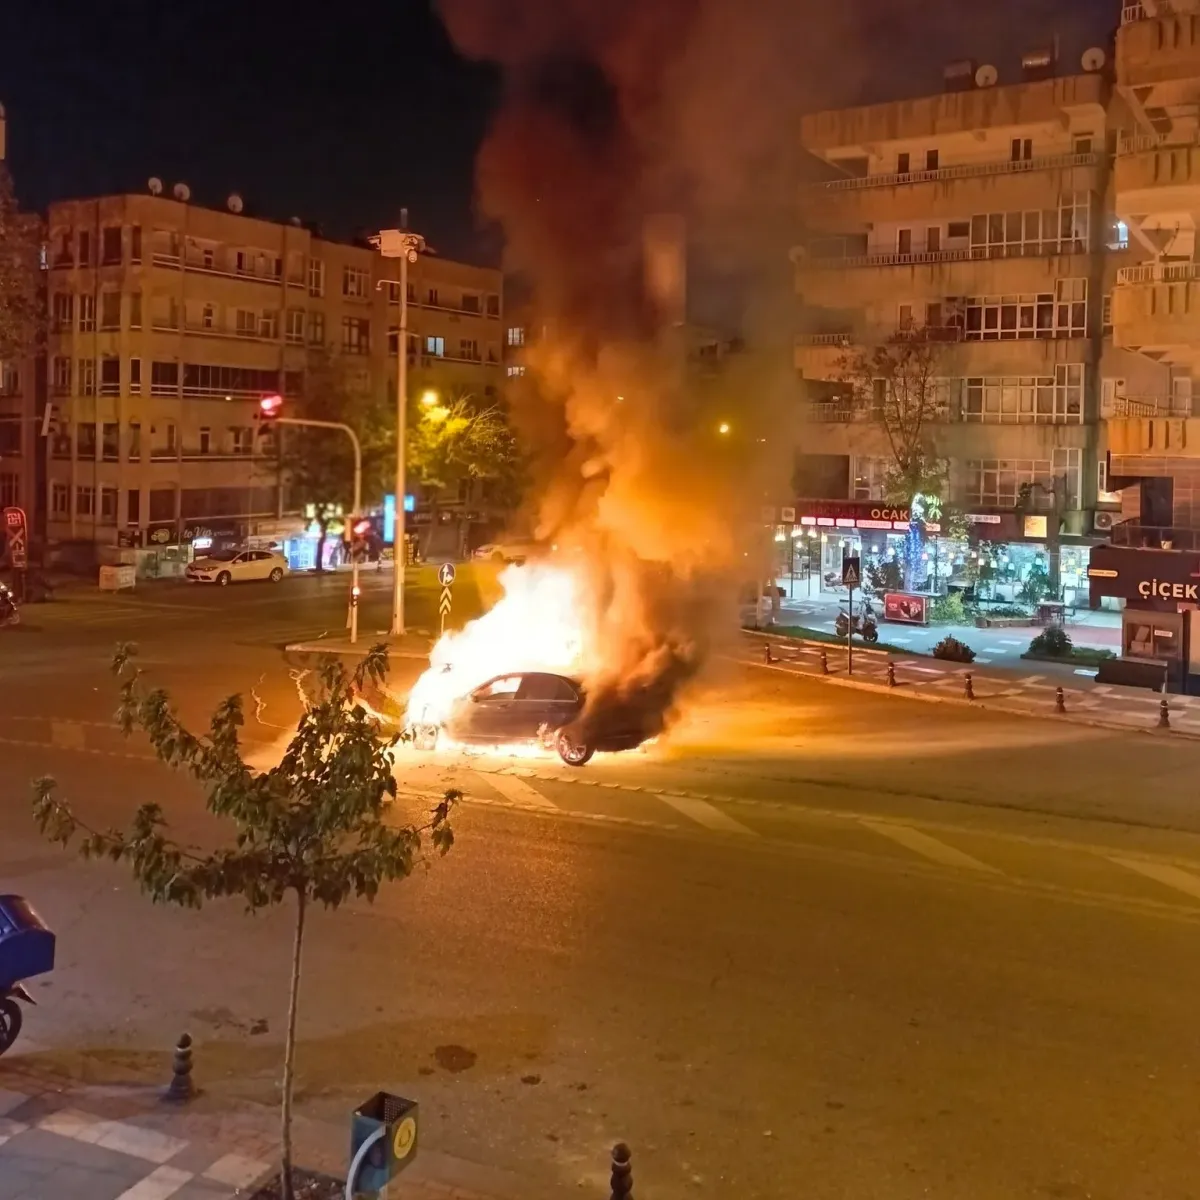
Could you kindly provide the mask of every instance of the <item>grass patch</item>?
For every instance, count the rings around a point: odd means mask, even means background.
[[[845,647],[846,639],[829,632],[801,626],[775,626],[768,630],[747,630],[751,632],[755,632],[797,640],[803,640]],[[853,642],[856,649],[878,650],[908,656],[929,657],[921,652],[881,641],[871,644],[865,643],[860,637],[856,637]]]
[[[1026,651],[1020,657],[1026,660],[1060,663],[1068,665],[1089,666],[1097,666],[1101,663],[1116,658],[1115,652],[1109,650],[1087,647],[1072,647],[1068,654],[1056,655]]]

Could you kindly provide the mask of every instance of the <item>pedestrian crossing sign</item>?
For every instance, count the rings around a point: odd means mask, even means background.
[[[851,556],[843,559],[842,578],[843,585],[849,588],[858,587],[861,579],[860,560],[859,556]]]

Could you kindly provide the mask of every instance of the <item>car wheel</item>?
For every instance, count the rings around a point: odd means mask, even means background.
[[[269,581],[273,583],[279,583],[283,578],[284,572],[280,567],[276,567],[270,572]]]
[[[413,728],[413,745],[418,751],[431,752],[436,749],[439,731],[437,726],[431,725],[419,725]]]
[[[223,571],[216,577],[216,582],[218,585],[223,587],[229,585],[232,577],[229,571]]]
[[[556,750],[564,763],[573,767],[581,767],[587,764],[594,754],[594,749],[585,743],[579,743],[575,741],[565,733],[560,733],[556,741]]]
[[[494,551],[491,556],[492,561],[496,563],[501,563],[505,562],[505,557],[503,553],[499,551]]]

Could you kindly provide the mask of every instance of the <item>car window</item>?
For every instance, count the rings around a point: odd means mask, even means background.
[[[497,679],[490,682],[477,689],[472,698],[477,701],[500,699],[511,699],[515,697],[522,680],[522,676],[511,676]]]
[[[560,677],[556,677],[556,693],[554,698],[561,701],[577,701],[579,698],[579,693],[574,685],[567,679]]]
[[[558,689],[559,681],[557,676],[541,673],[531,673],[524,676],[516,697],[519,700],[547,701],[560,698]]]

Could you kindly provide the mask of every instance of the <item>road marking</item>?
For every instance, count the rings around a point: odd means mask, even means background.
[[[911,644],[912,639],[889,634],[886,640],[895,644],[902,644],[904,645]]]
[[[997,644],[1009,646],[1020,646],[1024,644],[1022,641],[1010,639],[999,639]]]
[[[1093,678],[1097,675],[1097,669],[1093,668],[1079,668],[1074,670],[1075,675]]]
[[[58,748],[70,750],[81,750],[85,748],[85,737],[83,727],[79,723],[67,721],[51,721],[51,740],[53,745]]]
[[[1200,876],[1171,865],[1118,856],[1110,856],[1110,861],[1196,899],[1200,900]]]
[[[707,801],[678,794],[663,793],[659,798],[676,811],[699,824],[715,831],[742,835],[757,836],[754,830],[737,821],[726,813]]]
[[[903,664],[907,669],[927,674],[936,675],[940,675],[944,674],[944,669],[921,665],[905,661]]]
[[[990,658],[986,657],[977,657],[975,660],[976,663],[981,664],[988,664],[994,661]]]
[[[859,824],[922,856],[947,866],[961,867],[993,874],[1001,874],[997,869],[909,826],[860,818]]]
[[[524,780],[513,775],[494,773],[473,772],[483,778],[485,782],[509,801],[523,807],[531,807],[546,810],[557,810],[558,806],[545,797],[535,788]]]

